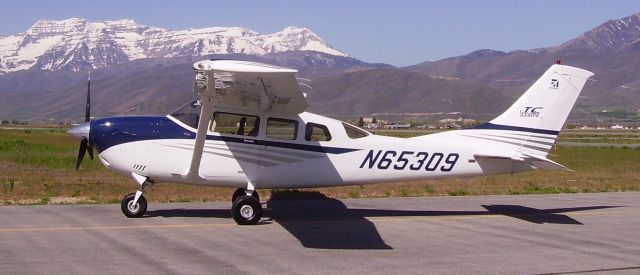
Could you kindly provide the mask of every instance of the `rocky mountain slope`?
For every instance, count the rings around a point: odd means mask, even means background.
[[[623,110],[633,113],[640,109],[640,75],[637,70],[640,66],[640,13],[620,19],[608,21],[585,33],[558,46],[539,49],[514,51],[508,53],[492,50],[478,50],[466,55],[410,66],[402,69],[411,72],[436,77],[477,81],[485,84],[497,91],[498,96],[513,99],[518,96],[557,59],[561,59],[562,63],[587,69],[594,72],[595,76],[587,83],[572,115],[573,118],[584,117],[592,117],[596,113],[603,110]]]
[[[323,53],[304,51],[289,51],[261,56],[241,54],[223,55],[210,55],[199,57],[184,57],[141,59],[97,69],[91,72],[92,100],[92,114],[96,116],[106,116],[122,114],[165,114],[194,97],[192,86],[194,75],[192,67],[193,62],[205,59],[230,59],[255,61],[299,69],[298,77],[315,79],[321,76],[328,77],[344,73],[389,68],[394,67],[384,64],[370,64],[348,57],[335,56]],[[7,74],[0,77],[0,119],[13,120],[47,121],[51,118],[58,120],[80,120],[83,108],[87,82],[87,72],[38,70],[32,69]]]

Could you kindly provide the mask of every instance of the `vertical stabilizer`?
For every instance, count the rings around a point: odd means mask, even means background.
[[[532,168],[549,169],[568,169],[546,157],[553,146],[561,129],[587,80],[594,73],[578,68],[556,64],[550,67],[512,106],[499,116],[489,122],[472,129],[443,132],[414,138],[414,140],[421,140],[427,142],[434,142],[464,144],[474,152],[474,158],[481,165],[484,173],[489,174],[511,173],[528,170]]]
[[[529,129],[533,132],[546,133],[558,133],[562,127],[588,78],[594,74],[590,72],[579,68],[557,64],[552,66],[505,112],[481,127],[508,128],[512,127]]]

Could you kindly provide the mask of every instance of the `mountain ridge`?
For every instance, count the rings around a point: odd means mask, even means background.
[[[95,69],[143,58],[164,58],[182,56],[202,56],[212,54],[231,54],[240,53],[258,55],[291,51],[315,51],[337,56],[350,56],[335,49],[308,28],[290,26],[281,31],[269,34],[261,34],[247,28],[237,27],[212,27],[182,30],[173,30],[141,25],[130,19],[112,20],[92,22],[82,18],[70,18],[63,20],[40,20],[23,33],[0,37],[0,74],[29,69],[60,70],[77,71]]]

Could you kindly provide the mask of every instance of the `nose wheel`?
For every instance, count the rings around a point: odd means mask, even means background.
[[[262,207],[259,201],[256,197],[247,195],[241,195],[236,198],[233,203],[231,211],[233,219],[240,225],[255,225],[259,221],[262,216]]]
[[[147,209],[147,203],[146,199],[142,196],[138,198],[137,202],[134,202],[136,193],[130,193],[123,198],[121,202],[121,209],[124,215],[130,218],[135,218],[142,217],[145,213]]]

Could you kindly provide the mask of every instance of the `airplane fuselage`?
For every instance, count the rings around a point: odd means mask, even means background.
[[[450,145],[436,140],[429,142],[374,135],[333,119],[305,112],[293,117],[244,114],[240,116],[257,116],[260,122],[255,136],[230,133],[208,132],[204,148],[198,177],[186,177],[194,147],[196,130],[172,116],[109,117],[92,121],[90,137],[91,142],[98,151],[102,163],[111,170],[127,176],[135,173],[156,181],[243,188],[249,180],[258,188],[294,188],[335,186],[437,178],[482,175],[488,172],[474,160],[474,146]],[[292,121],[295,128],[291,136],[269,136],[271,124],[265,122],[277,119]],[[304,139],[309,129],[306,125],[325,127],[330,140],[318,141]],[[511,168],[504,168],[508,171],[493,171],[493,173],[516,172]],[[349,136],[348,131],[358,131],[356,135]]]

